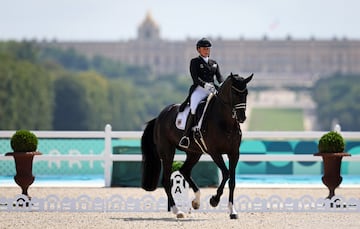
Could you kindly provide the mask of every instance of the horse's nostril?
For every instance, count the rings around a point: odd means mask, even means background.
[[[246,119],[246,116],[244,116],[240,121],[240,123],[244,123]]]

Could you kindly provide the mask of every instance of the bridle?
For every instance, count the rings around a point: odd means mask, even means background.
[[[228,102],[224,101],[221,97],[216,94],[216,97],[225,105],[229,107],[230,107],[232,114],[232,118],[236,120],[236,122],[240,123],[238,116],[238,110],[242,109],[246,110],[246,102],[244,103],[238,103],[234,104],[233,101],[233,92],[231,91],[230,96],[230,102]],[[247,89],[246,87],[242,90],[241,90],[237,88],[232,85],[231,86],[231,90],[234,90],[235,92],[239,94],[243,94],[246,93]]]
[[[246,102],[244,103],[231,104],[233,103],[233,93],[231,93],[231,102],[230,102],[232,109],[232,118],[236,119],[237,122],[239,122],[237,110],[244,109],[245,112],[246,108]],[[231,88],[231,89],[235,91],[239,94],[244,94],[247,90],[246,86],[243,90],[238,89],[232,85]]]

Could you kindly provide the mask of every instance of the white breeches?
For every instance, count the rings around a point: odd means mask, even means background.
[[[190,98],[190,106],[191,114],[195,114],[196,109],[200,101],[205,98],[210,94],[210,91],[209,91],[204,88],[200,86],[197,86],[193,92]]]

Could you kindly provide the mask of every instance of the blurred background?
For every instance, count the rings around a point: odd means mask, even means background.
[[[356,10],[360,8],[358,1],[322,0],[313,1],[307,0],[256,0],[194,1],[138,0],[126,1],[106,0],[48,1],[44,0],[14,1],[0,0],[0,130],[26,129],[37,130],[103,130],[107,123],[111,124],[113,130],[141,130],[146,122],[157,115],[167,105],[184,101],[192,82],[189,71],[190,58],[197,56],[195,45],[197,40],[203,37],[209,38],[213,44],[211,55],[219,64],[224,78],[232,72],[245,76],[254,73],[255,77],[249,86],[249,93],[247,114],[248,119],[242,128],[246,130],[289,130],[293,131],[312,130],[329,130],[339,122],[343,131],[360,131],[360,83],[360,31],[357,27],[360,17]]]

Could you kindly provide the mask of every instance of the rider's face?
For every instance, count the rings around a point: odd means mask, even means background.
[[[209,57],[210,55],[210,47],[199,47],[198,50],[199,54],[203,57]]]

